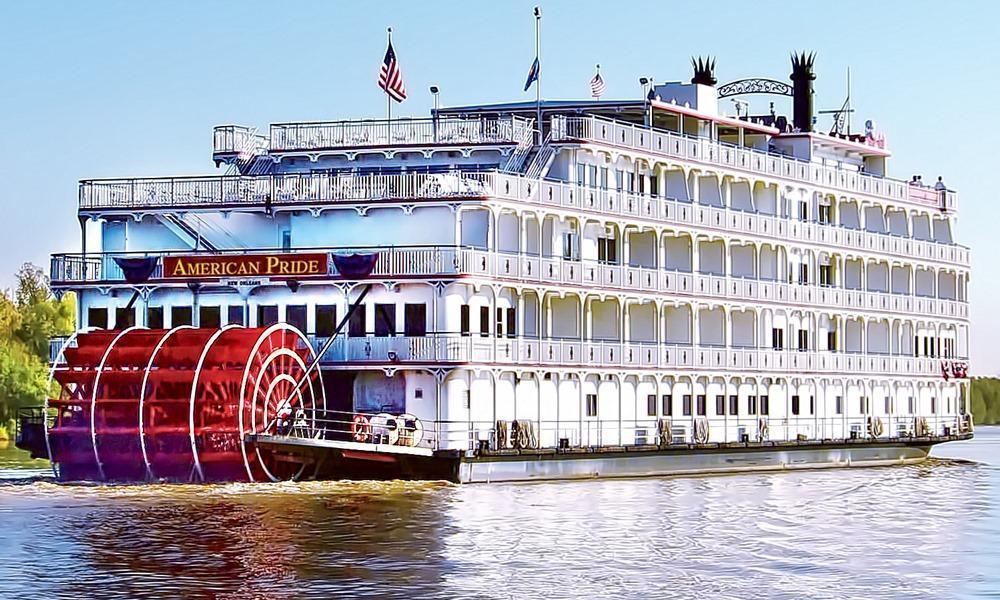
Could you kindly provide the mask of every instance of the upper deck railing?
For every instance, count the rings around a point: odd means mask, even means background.
[[[364,200],[392,200],[447,197],[478,197],[488,195],[493,189],[494,172],[468,172],[457,171],[444,173],[369,174],[365,175],[313,173],[254,176],[223,176],[82,180],[79,189],[79,207],[80,211],[118,209],[145,209],[254,206],[320,202]]]
[[[360,147],[489,144],[518,144],[531,135],[534,127],[534,120],[511,116],[497,117],[461,118],[451,117],[411,119],[277,123],[270,126],[269,147],[271,152]]]
[[[214,128],[213,135],[213,150],[215,154],[221,154],[262,153],[268,149],[268,138],[257,133],[255,128],[235,125],[222,125]]]
[[[940,190],[903,181],[797,159],[778,154],[740,147],[706,138],[683,135],[673,132],[593,116],[585,117],[554,116],[552,126],[552,140],[557,141],[592,141],[665,155],[682,159],[726,166],[759,174],[784,178],[861,194],[953,211],[958,209],[957,193],[950,190]]]

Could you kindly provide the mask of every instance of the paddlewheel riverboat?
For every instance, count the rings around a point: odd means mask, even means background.
[[[959,197],[941,181],[895,180],[886,174],[890,151],[871,123],[861,135],[845,130],[841,113],[828,134],[814,129],[812,56],[794,57],[791,82],[749,78],[718,87],[712,61],[698,61],[691,83],[650,83],[637,100],[538,101],[436,108],[427,119],[275,123],[265,130],[232,125],[215,127],[213,160],[224,176],[83,180],[79,186],[80,253],[53,255],[50,280],[55,293],[77,293],[80,332],[52,342],[52,376],[60,393],[22,416],[18,444],[52,460],[60,480],[135,481],[265,481],[310,478],[428,478],[475,482],[894,464],[921,461],[934,443],[972,436],[967,376],[969,251],[951,238]],[[790,97],[793,116],[722,112],[729,98],[754,92]]]

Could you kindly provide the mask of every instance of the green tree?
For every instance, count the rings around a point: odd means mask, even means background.
[[[33,355],[48,361],[48,345],[51,338],[70,334],[74,330],[75,312],[75,296],[68,295],[59,300],[55,299],[51,293],[48,280],[41,269],[29,263],[25,263],[17,273],[18,286],[14,296],[20,321],[14,333]]]
[[[17,408],[41,404],[48,392],[48,347],[50,338],[70,334],[74,330],[75,299],[71,294],[57,300],[51,293],[48,280],[40,268],[26,262],[17,273],[17,286],[13,293],[0,291],[0,440],[4,437]]]

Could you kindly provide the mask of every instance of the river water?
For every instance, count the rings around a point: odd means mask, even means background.
[[[979,427],[975,440],[937,447],[934,458],[917,466],[701,477],[468,486],[433,483],[318,483],[263,485],[184,485],[98,486],[53,484],[43,461],[30,461],[12,447],[0,452],[0,598],[206,597],[231,598],[369,597],[442,598],[949,598],[1000,597],[1000,428]]]

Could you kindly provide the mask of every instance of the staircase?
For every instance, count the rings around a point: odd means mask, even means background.
[[[525,177],[529,179],[541,179],[548,171],[554,159],[556,152],[555,148],[551,144],[551,131],[546,137],[541,145],[537,147],[533,154],[525,172]]]
[[[167,227],[172,232],[180,238],[188,243],[196,250],[203,249],[213,252],[218,252],[219,248],[203,237],[201,231],[187,222],[184,217],[170,213],[157,215],[157,219]]]
[[[534,140],[534,131],[533,126],[526,127],[526,134],[519,142],[515,149],[509,156],[507,160],[501,168],[502,172],[518,174],[522,173],[526,163],[530,158],[534,149],[533,138]]]
[[[264,175],[270,173],[273,166],[273,162],[265,150],[266,146],[260,142],[257,128],[251,128],[243,138],[235,161],[228,166],[227,175]]]

